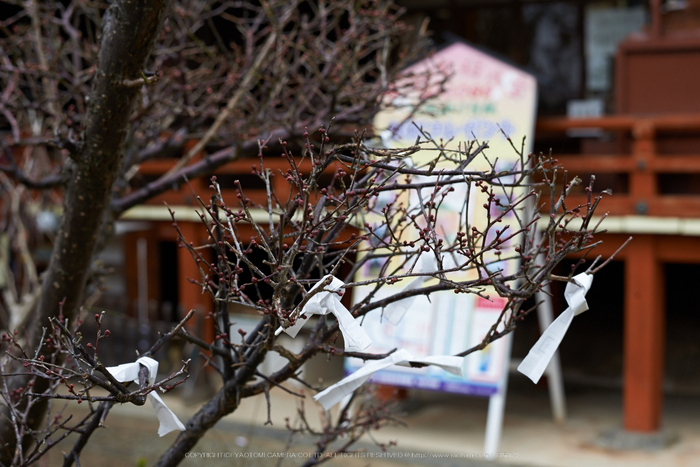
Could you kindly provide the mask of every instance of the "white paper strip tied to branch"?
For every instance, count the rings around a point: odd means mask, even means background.
[[[534,383],[538,382],[561,342],[575,316],[589,309],[585,297],[592,284],[593,276],[583,272],[573,278],[574,282],[566,284],[565,297],[569,307],[554,320],[541,336],[518,367],[518,371],[530,378]]]
[[[318,401],[327,410],[342,400],[365,382],[376,372],[387,368],[393,365],[397,365],[411,367],[413,363],[437,366],[458,376],[462,376],[462,364],[465,357],[445,356],[433,356],[418,358],[414,357],[408,350],[401,349],[383,359],[368,362],[362,367],[359,370],[314,396],[314,400]]]
[[[344,339],[346,351],[363,351],[371,345],[371,340],[362,327],[341,302],[338,293],[345,285],[343,281],[328,274],[310,289],[309,294],[319,287],[328,277],[332,277],[331,283],[324,287],[323,291],[317,293],[309,299],[297,317],[295,324],[286,328],[279,327],[276,332],[277,336],[283,331],[292,337],[296,336],[311,315],[325,315],[331,312],[338,320],[340,329]]]
[[[411,307],[415,301],[420,295],[414,295],[396,301],[389,304],[383,308],[383,317],[392,324],[397,325]],[[419,259],[420,263],[417,272],[422,273],[434,273],[437,269],[437,261],[434,255],[422,255]],[[417,277],[402,289],[399,294],[422,287],[425,283],[434,277],[426,275]]]
[[[115,379],[121,382],[133,381],[139,384],[139,376],[140,366],[143,365],[149,370],[148,384],[154,384],[159,364],[156,360],[148,357],[141,357],[135,362],[106,368]],[[147,395],[155,411],[160,424],[158,433],[161,437],[174,430],[184,431],[185,427],[171,410],[167,407],[158,394],[154,390]]]
[[[411,307],[419,295],[415,295],[392,302],[383,309],[383,317],[393,325],[397,325]],[[411,282],[398,293],[402,293],[422,287],[424,283],[433,278],[429,276],[420,276]]]

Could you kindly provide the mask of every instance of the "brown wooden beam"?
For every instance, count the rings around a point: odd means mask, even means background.
[[[683,236],[672,235],[668,236],[661,236],[657,237],[656,254],[659,261],[666,263],[700,263],[700,237],[694,236]]]
[[[640,213],[637,209],[636,199],[626,194],[615,194],[614,192],[612,197],[605,197],[600,205],[600,209],[605,211],[611,216],[635,215],[644,214],[648,216],[657,217],[700,218],[700,196],[668,195],[659,196],[650,200],[646,206],[646,212]],[[566,201],[568,206],[585,206],[588,197],[581,195],[570,195]],[[543,202],[543,212],[547,212],[549,205],[547,202]],[[605,222],[600,228],[605,229]]]
[[[589,173],[594,172],[595,174],[608,173],[630,172],[634,171],[636,167],[635,162],[632,157],[625,155],[592,155],[586,154],[576,155],[567,154],[554,156],[561,166],[570,173]]]
[[[571,154],[556,155],[556,159],[562,167],[570,173],[592,173],[598,174],[607,173],[629,173],[634,171],[637,167],[633,158],[627,155],[607,154],[583,154],[579,155]],[[649,168],[658,173],[700,173],[700,156],[687,154],[689,155],[667,155],[657,156],[649,162]]]
[[[536,131],[547,133],[563,133],[567,130],[579,128],[600,128],[606,131],[632,131],[639,123],[649,125],[657,131],[680,131],[697,132],[700,128],[700,113],[674,113],[649,116],[629,114],[619,114],[593,118],[573,118],[551,117],[538,119],[536,123]]]

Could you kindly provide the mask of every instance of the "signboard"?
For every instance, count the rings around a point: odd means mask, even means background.
[[[489,148],[486,153],[491,161],[497,160],[496,169],[509,169],[521,161],[505,135],[519,147],[524,136],[529,141],[533,133],[536,104],[536,82],[534,77],[463,43],[453,43],[406,71],[418,73],[433,69],[447,72],[451,76],[441,97],[410,118],[416,123],[404,123],[410,115],[411,106],[378,113],[374,126],[380,131],[385,145],[404,147],[413,145],[418,137],[425,141],[424,133],[430,134],[435,141],[452,141],[445,146],[450,150],[475,141],[477,145],[488,141]],[[401,321],[394,325],[377,313],[372,313],[364,318],[363,327],[374,343],[366,352],[383,353],[395,348],[405,349],[417,356],[440,355],[453,355],[480,343],[505,305],[505,300],[492,293],[490,301],[472,294],[456,294],[450,291],[415,298]],[[491,396],[498,393],[506,375],[509,352],[509,339],[500,339],[466,360],[465,378],[453,375],[433,366],[418,369],[397,367],[375,373],[371,381],[389,385],[483,396]],[[466,217],[471,225],[484,225],[487,212],[481,207],[487,200],[479,190],[467,190],[467,184],[453,186],[458,190],[446,198],[440,212],[437,228],[450,242],[457,233],[460,218]],[[357,281],[377,278],[384,263],[378,259],[367,263],[358,273]],[[391,295],[407,285],[406,280],[392,286],[384,286],[375,300]],[[502,269],[504,274],[512,273],[519,265],[512,261],[499,261],[494,267]],[[418,261],[428,260],[426,264],[412,264],[414,271],[430,272],[430,256],[424,253]],[[469,170],[490,170],[487,162],[480,156],[469,166]],[[359,359],[347,359],[346,370],[351,373],[363,365]],[[360,301],[368,294],[369,288],[354,287],[354,301]],[[448,274],[451,279],[464,280],[477,273],[460,271]],[[423,151],[413,156],[414,163],[429,160],[434,156]],[[420,202],[417,193],[411,192],[404,201],[413,206]],[[449,268],[451,259],[445,254],[444,267]],[[396,199],[384,199],[378,203],[395,203]],[[372,216],[368,215],[367,222],[373,224]]]

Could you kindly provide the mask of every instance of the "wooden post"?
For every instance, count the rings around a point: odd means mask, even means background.
[[[203,325],[202,332],[202,337],[208,341],[213,338],[213,329],[211,329],[211,320],[204,320],[202,314],[205,311],[211,311],[210,300],[208,295],[203,295],[200,287],[190,282],[188,279],[193,279],[201,281],[201,275],[198,266],[188,250],[185,248],[178,248],[177,253],[178,275],[178,302],[183,312],[183,316],[191,309],[197,310],[197,315],[187,323],[187,328],[192,329],[201,323]],[[188,242],[193,242],[196,246],[199,242],[197,234],[201,226],[197,223],[183,221],[178,223],[180,230]]]
[[[656,151],[655,139],[655,129],[652,123],[648,121],[640,121],[634,126],[632,131],[634,139],[632,154],[635,162],[636,168],[630,175],[630,186],[629,191],[631,196],[635,203],[635,207],[636,214],[644,215],[648,213],[650,202],[658,196],[656,172],[652,169]]]
[[[624,429],[628,431],[651,432],[660,430],[662,406],[662,393],[665,334],[664,289],[664,279],[662,267],[656,254],[655,239],[652,235],[639,235],[626,247],[625,276],[624,371]]]
[[[662,21],[661,17],[662,13],[662,0],[650,0],[649,4],[650,16],[650,35],[653,40],[660,40],[663,34],[662,27]]]

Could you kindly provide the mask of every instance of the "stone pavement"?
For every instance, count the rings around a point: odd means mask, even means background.
[[[372,435],[377,442],[398,441],[398,446],[384,453],[368,438],[358,445],[361,452],[351,457],[330,459],[325,465],[348,467],[455,466],[483,467],[488,466],[586,467],[631,466],[639,467],[676,466],[700,466],[700,397],[666,397],[664,427],[679,438],[669,447],[657,450],[614,451],[600,447],[596,440],[605,431],[619,427],[622,416],[620,391],[579,387],[567,388],[568,418],[561,426],[552,421],[547,392],[535,386],[522,384],[509,390],[499,457],[491,463],[481,457],[488,400],[426,392],[412,392],[404,407],[409,409],[403,419],[407,426],[386,427]],[[298,398],[279,390],[272,390],[271,397],[273,426],[263,426],[267,410],[264,396],[244,401],[239,410],[224,419],[199,443],[181,466],[301,466],[313,450],[313,440],[296,436],[291,439],[285,428],[285,417],[295,420]],[[145,407],[119,406],[113,408],[106,421],[107,429],[99,430],[81,458],[83,466],[150,466],[177,435],[173,432],[160,439],[157,435],[157,419],[148,403]],[[185,421],[199,406],[193,402],[189,404],[174,395],[168,395],[165,402]],[[309,420],[312,424],[321,414],[307,396],[305,403]],[[60,446],[44,465],[60,465]]]

